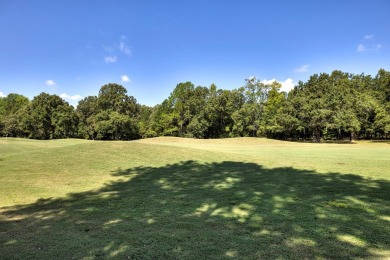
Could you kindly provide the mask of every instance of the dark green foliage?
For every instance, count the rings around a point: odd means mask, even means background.
[[[78,132],[79,137],[88,139],[92,139],[93,137],[93,128],[91,123],[90,125],[90,118],[94,115],[98,113],[97,98],[96,96],[89,96],[79,101],[76,111],[77,114],[79,119]]]
[[[10,93],[6,98],[0,98],[0,133],[4,136],[14,137],[19,136],[24,136],[24,133],[22,125],[20,123],[23,117],[24,111],[26,107],[29,102],[28,98],[18,94]]]
[[[386,101],[385,95],[381,95],[382,91],[378,91],[378,80],[362,75],[353,75],[339,71],[335,71],[331,74],[312,75],[306,83],[301,82],[289,93],[287,101],[281,111],[287,119],[282,120],[285,129],[284,133],[287,137],[307,139],[312,135],[313,140],[318,141],[322,138],[329,139],[342,139],[346,137],[352,139],[356,137],[361,138],[386,138],[387,134],[386,129],[388,112],[382,110],[390,103]],[[380,116],[376,116],[381,110],[382,112]],[[291,125],[295,125],[294,129],[291,129]]]
[[[76,111],[80,118],[79,131],[79,136],[85,138],[103,140],[128,140],[140,138],[140,134],[138,122],[140,114],[140,105],[137,103],[135,98],[126,94],[127,90],[121,85],[111,83],[101,87],[98,97],[94,96],[87,97],[80,101]]]
[[[23,119],[23,125],[30,138],[39,139],[51,139],[73,137],[77,134],[77,118],[73,107],[71,106],[57,95],[51,95],[46,93],[42,93],[35,97],[28,105],[26,109],[26,113]]]
[[[94,139],[103,140],[128,140],[135,139],[139,138],[139,133],[138,126],[135,120],[127,115],[114,111],[104,110],[99,113],[93,116],[88,120],[91,125],[93,130],[93,135]]]
[[[154,108],[145,105],[141,105],[143,106],[140,106],[139,125],[139,129],[141,137],[145,138],[149,136],[148,133],[148,128],[151,121],[151,116],[154,110],[152,109]]]
[[[234,92],[226,90],[217,89],[217,87],[213,84],[211,84],[209,92],[209,99],[205,108],[205,113],[208,123],[208,127],[205,134],[209,138],[228,137],[230,133],[230,129],[232,129],[233,123],[231,116],[234,111],[239,108],[240,105],[235,107],[234,104],[236,103],[235,100]]]
[[[383,70],[385,69],[380,69],[378,72],[378,73],[375,80],[376,82],[375,86],[376,86],[378,93],[384,101],[390,102],[390,72]]]
[[[238,89],[228,90],[219,89],[213,84],[208,88],[200,86],[195,87],[191,82],[179,83],[167,99],[154,107],[141,106],[133,96],[127,95],[127,91],[123,86],[112,83],[102,86],[97,96],[89,96],[79,102],[76,111],[58,96],[42,93],[29,102],[27,98],[17,94],[10,94],[5,98],[0,98],[0,135],[5,136],[15,136],[42,139],[75,137],[104,140],[125,140],[161,136],[175,136],[197,138],[217,138],[247,136],[283,139],[307,139],[319,142],[323,139],[341,140],[345,138],[378,139],[390,137],[390,72],[381,69],[375,77],[345,73],[340,71],[312,75],[307,82],[300,82],[289,93],[281,92],[281,84],[276,82],[266,84],[253,77],[246,79],[246,84]]]
[[[101,87],[97,100],[97,106],[100,111],[115,111],[121,114],[125,114],[129,116],[134,117],[138,115],[139,111],[139,106],[137,103],[135,98],[126,94],[127,90],[123,86],[116,84],[111,83]]]

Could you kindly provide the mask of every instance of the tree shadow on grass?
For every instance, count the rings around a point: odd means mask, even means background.
[[[390,140],[386,139],[382,140],[370,140],[371,143],[383,143],[390,144]]]
[[[0,251],[3,258],[82,258],[86,259],[109,258],[153,259],[252,258],[273,259],[277,258],[302,259],[324,258],[329,259],[374,258],[390,257],[390,185],[389,181],[369,180],[356,175],[344,175],[335,173],[321,174],[311,171],[288,168],[267,169],[252,163],[227,162],[206,164],[193,161],[185,161],[180,163],[157,168],[143,167],[115,171],[112,175],[129,177],[125,180],[110,183],[97,191],[72,194],[66,198],[41,200],[29,205],[20,205],[2,209],[2,216],[0,220]]]

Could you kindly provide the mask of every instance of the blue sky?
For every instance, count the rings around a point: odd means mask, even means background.
[[[140,104],[154,105],[162,102],[179,82],[191,81],[196,85],[209,86],[214,82],[219,88],[232,89],[245,85],[244,79],[253,75],[262,80],[275,79],[283,83],[286,90],[299,80],[306,81],[313,73],[330,72],[336,69],[352,73],[375,75],[380,68],[390,70],[390,1],[329,0],[325,1],[241,1],[235,0],[213,1],[84,1],[0,0],[0,97],[14,92],[32,98],[42,92],[59,95],[72,104],[77,104],[78,99],[91,95],[97,95],[101,86],[108,83],[119,83],[126,87],[129,95],[134,96]]]

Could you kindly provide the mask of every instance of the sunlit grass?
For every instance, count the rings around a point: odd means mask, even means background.
[[[193,149],[199,149],[203,151],[211,151],[226,154],[240,159],[244,161],[255,162],[267,167],[293,167],[299,169],[310,169],[320,172],[328,173],[326,172],[352,173],[367,177],[390,179],[390,142],[381,142],[359,141],[352,143],[335,144],[323,143],[313,143],[291,142],[257,138],[207,139],[202,140],[179,138],[162,137],[162,138],[145,139],[136,141],[137,143],[170,146]]]
[[[88,259],[111,258],[150,259],[219,259],[223,258],[338,259],[368,258],[385,259],[390,257],[390,143],[358,142],[354,144],[311,144],[249,138],[202,140],[171,138],[158,138],[127,142],[101,142],[81,140],[65,140],[43,141],[2,138],[0,143],[0,255],[4,258],[65,258]]]

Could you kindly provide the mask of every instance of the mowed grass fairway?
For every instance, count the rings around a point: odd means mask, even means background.
[[[104,142],[80,140],[59,140],[43,141],[2,138],[0,142],[0,259],[100,259],[104,258],[135,259],[227,259],[232,258],[255,259],[386,259],[390,258],[390,142],[358,142],[354,144],[311,144],[249,138],[202,140],[171,138],[159,138],[125,142]]]

